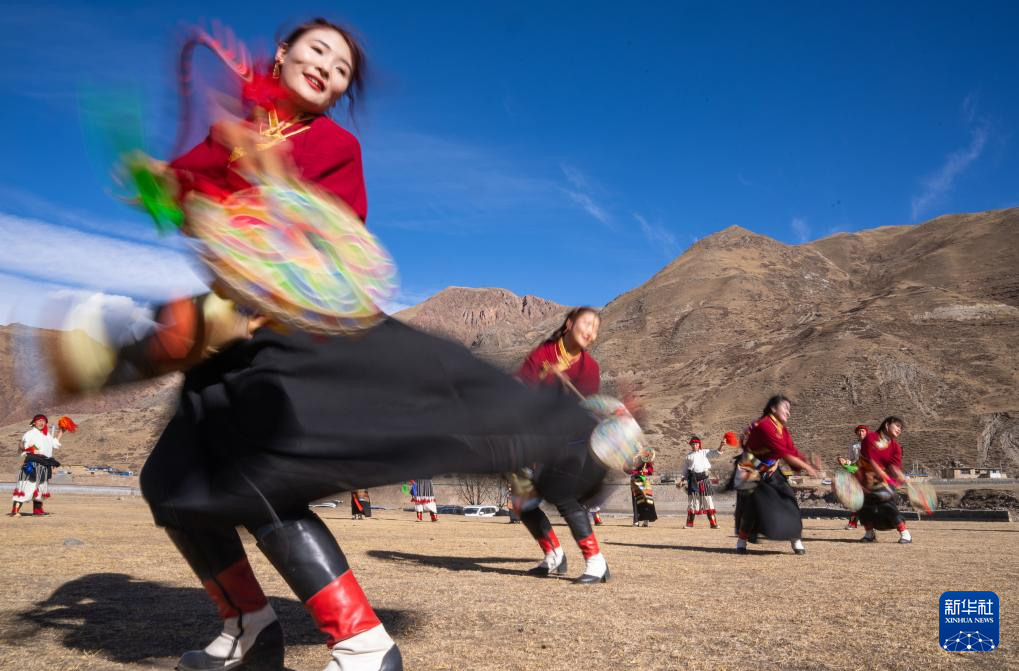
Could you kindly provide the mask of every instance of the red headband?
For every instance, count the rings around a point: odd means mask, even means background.
[[[862,424],[857,426],[854,430],[854,432],[862,429],[868,431],[869,431],[869,427],[866,425],[862,425]]]
[[[37,420],[42,419],[48,422],[48,418],[44,415],[42,414],[38,414],[33,417],[31,424],[34,424]]]

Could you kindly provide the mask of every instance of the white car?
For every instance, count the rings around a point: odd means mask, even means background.
[[[498,511],[497,506],[484,505],[464,506],[464,515],[472,517],[494,517]]]

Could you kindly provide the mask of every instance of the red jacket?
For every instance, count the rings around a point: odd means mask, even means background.
[[[770,415],[765,415],[752,424],[744,448],[763,461],[771,461],[791,456],[803,458],[795,446],[788,428],[784,426]]]
[[[865,460],[882,468],[888,476],[890,484],[894,484],[894,475],[888,468],[893,465],[901,471],[902,465],[902,449],[900,444],[894,439],[889,438],[889,444],[882,449],[877,446],[881,440],[881,435],[877,432],[869,432],[867,436],[862,442],[860,456],[860,462]]]
[[[558,341],[548,341],[536,347],[524,361],[516,375],[518,379],[533,386],[563,386],[555,373],[547,369],[556,364],[559,356]],[[598,393],[600,386],[600,372],[598,364],[592,356],[583,350],[577,360],[563,373],[583,396],[587,396]]]
[[[334,194],[343,201],[365,222],[367,214],[367,204],[360,145],[353,135],[325,116],[316,116],[304,123],[311,129],[292,135],[281,144],[289,150],[289,155],[298,176]],[[250,186],[232,167],[229,160],[233,148],[227,148],[210,137],[170,163],[175,170],[181,189],[181,200],[192,189],[212,197],[221,198]]]

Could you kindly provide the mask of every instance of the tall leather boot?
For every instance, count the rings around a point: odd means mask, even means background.
[[[538,565],[527,571],[528,575],[539,577],[547,577],[553,574],[561,575],[566,573],[568,569],[567,560],[556,535],[546,514],[539,507],[521,512],[520,519],[544,552],[544,558]]]
[[[605,560],[592,529],[590,519],[586,511],[577,503],[570,502],[558,507],[566,522],[585,559],[585,568],[584,573],[573,581],[576,584],[584,584],[603,583],[608,581],[610,574]]]
[[[352,573],[346,559],[328,528],[318,517],[309,512],[302,518],[267,526],[257,530],[258,545],[310,613],[319,629],[327,635],[332,657],[325,671],[403,671],[402,659],[398,648],[377,617],[368,600]]]
[[[181,657],[176,668],[180,671],[214,671],[234,669],[248,671],[282,671],[284,658],[284,639],[282,629],[251,568],[236,530],[200,531],[167,528],[167,533],[202,582],[203,586],[216,605],[224,626],[221,634],[202,650],[189,651]]]

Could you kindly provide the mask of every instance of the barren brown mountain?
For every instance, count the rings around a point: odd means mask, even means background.
[[[675,467],[691,433],[699,433],[711,446],[725,430],[738,430],[754,419],[768,396],[782,391],[795,401],[791,427],[798,446],[830,458],[845,451],[857,423],[875,424],[891,413],[906,418],[903,441],[907,466],[915,459],[931,469],[957,459],[969,465],[998,465],[1019,472],[1019,289],[1019,209],[942,217],[916,226],[886,227],[790,246],[735,226],[699,241],[641,286],[620,296],[605,307],[600,338],[592,352],[602,365],[604,386],[609,393],[623,384],[636,388],[646,413],[646,426],[665,470]],[[503,289],[469,289],[453,287],[396,316],[414,325],[459,341],[483,357],[509,370],[558,323],[567,308],[534,296],[518,297]],[[75,464],[105,455],[130,468],[142,462],[173,394],[172,381],[120,391],[115,399],[86,399],[50,411],[55,414],[67,407],[89,416],[74,440]],[[22,432],[41,390],[12,381],[12,359],[33,356],[17,343],[29,335],[21,326],[1,330],[3,422],[18,420],[0,435]],[[15,460],[5,454],[0,466],[13,471]]]

